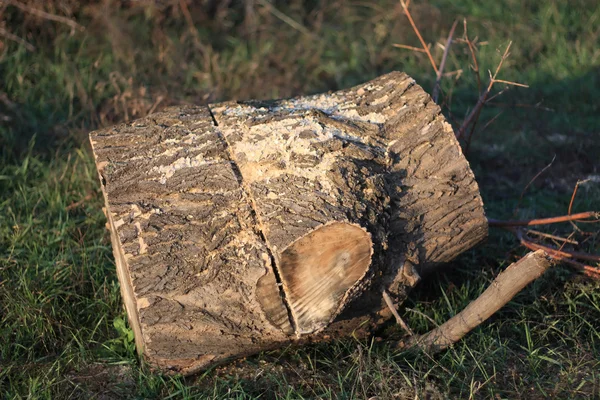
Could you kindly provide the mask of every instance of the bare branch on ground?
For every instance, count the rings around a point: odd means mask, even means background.
[[[527,255],[517,262],[510,265],[507,269],[500,273],[482,294],[462,311],[440,326],[427,333],[409,341],[407,347],[417,347],[429,353],[442,351],[460,340],[468,333],[485,321],[505,305],[527,285],[544,274],[552,264],[548,255],[542,249]]]

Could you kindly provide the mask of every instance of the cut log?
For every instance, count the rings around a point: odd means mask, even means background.
[[[122,294],[139,351],[150,364],[167,371],[190,373],[222,361],[293,343],[354,334],[363,336],[390,316],[381,298],[384,289],[399,303],[423,275],[486,238],[487,224],[476,182],[452,130],[428,95],[405,74],[391,73],[349,90],[288,100],[235,102],[198,107],[171,108],[137,121],[91,133],[91,140],[103,189]]]

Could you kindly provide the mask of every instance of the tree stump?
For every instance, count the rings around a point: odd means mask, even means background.
[[[354,334],[365,335],[391,316],[381,297],[385,289],[397,303],[402,301],[421,276],[485,239],[488,226],[477,184],[451,128],[429,96],[406,74],[394,72],[348,90],[287,100],[230,102],[200,107],[174,107],[136,121],[91,133],[90,137],[103,190],[122,295],[140,354],[152,365],[165,371],[188,374],[226,360],[289,344]]]

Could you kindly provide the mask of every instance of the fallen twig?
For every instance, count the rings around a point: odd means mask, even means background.
[[[513,216],[516,216],[517,214],[524,195],[527,190],[533,183],[540,176],[547,170],[550,168],[556,159],[556,153],[553,158],[548,165],[547,165],[536,174],[528,183],[524,188],[522,191],[516,206],[515,207],[513,214]]]
[[[468,36],[467,22],[466,17],[463,21],[463,25],[464,33],[462,41],[466,43],[468,47],[473,61],[473,65],[472,67],[477,79],[478,93],[481,93],[481,81],[478,62],[475,53],[475,45]]]
[[[422,48],[412,46],[401,44],[392,44],[393,47],[401,48],[406,49],[413,51],[425,53],[426,51]]]
[[[440,326],[425,334],[409,340],[407,344],[399,344],[399,347],[417,347],[429,352],[436,352],[444,350],[461,339],[467,334],[486,320],[506,304],[527,285],[544,274],[551,264],[549,256],[543,250],[538,250],[527,255],[515,263],[511,264],[507,269],[500,273],[482,294],[462,311]]]
[[[568,210],[568,215],[571,215],[572,208],[576,194],[580,185],[585,183],[589,181],[589,179],[587,179],[580,181],[578,180],[573,190],[569,205]]]
[[[398,313],[394,305],[392,300],[387,292],[384,289],[383,294],[383,298],[386,303],[386,304],[394,316],[398,324],[411,336],[415,335],[414,334],[410,327],[408,326]]]
[[[50,20],[64,24],[70,26],[73,32],[76,30],[82,31],[86,28],[74,21],[70,19],[65,17],[52,14],[32,7],[28,5],[15,0],[3,0],[8,4],[9,4],[25,12],[36,16],[45,19]]]
[[[538,251],[536,250],[544,251],[551,257],[556,260],[567,263],[575,267],[588,276],[595,279],[600,279],[600,268],[594,267],[580,263],[572,259],[575,253],[571,252],[569,253],[555,249],[551,247],[532,242],[524,238],[520,237],[520,241],[523,246],[531,250]],[[587,255],[593,257],[599,257],[592,255]],[[576,253],[582,255],[585,253]]]
[[[92,193],[88,193],[84,198],[65,207],[66,210],[69,211],[78,207],[85,203],[85,202],[90,200],[93,198],[93,194]]]
[[[526,233],[532,234],[538,236],[547,238],[564,242],[564,243],[568,243],[576,245],[580,245],[578,241],[567,238],[565,238],[558,236],[535,230],[529,229]]]
[[[496,227],[521,226],[529,226],[550,224],[570,221],[589,222],[596,222],[600,221],[600,212],[589,211],[575,214],[547,218],[526,220],[504,220],[488,219],[489,226]],[[592,221],[583,221],[591,218],[595,219]]]
[[[20,44],[24,46],[27,50],[32,52],[35,51],[35,47],[31,44],[18,36],[11,33],[4,29],[5,28],[0,27],[0,37],[2,37]]]
[[[554,254],[560,257],[569,258],[573,258],[582,259],[590,261],[600,262],[600,255],[590,254],[582,252],[564,250],[555,248],[549,245],[542,245],[538,243],[533,242],[519,235],[519,238],[523,244],[527,244],[527,247],[531,246],[536,248],[534,250],[542,249],[550,254]]]
[[[279,19],[286,24],[307,36],[314,37],[314,34],[310,30],[300,23],[296,21],[292,18],[283,13],[273,6],[269,1],[265,0],[257,0],[257,2],[263,6],[274,16]]]

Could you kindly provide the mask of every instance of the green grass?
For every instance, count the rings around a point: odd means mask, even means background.
[[[453,348],[434,356],[395,353],[385,341],[396,334],[394,326],[366,341],[349,340],[264,353],[188,378],[159,376],[137,361],[122,305],[95,169],[85,138],[90,129],[145,115],[150,109],[183,102],[203,104],[215,100],[282,97],[347,87],[396,68],[410,74],[429,92],[435,79],[425,56],[392,47],[392,43],[419,44],[395,2],[297,2],[275,4],[286,15],[309,27],[310,35],[297,31],[257,4],[253,22],[244,18],[240,1],[223,10],[189,7],[197,29],[192,35],[177,5],[160,9],[149,6],[62,2],[68,6],[53,9],[53,1],[31,3],[62,15],[69,14],[87,29],[71,34],[69,28],[56,22],[40,20],[11,6],[3,13],[7,29],[37,47],[33,52],[6,40],[0,51],[0,397],[8,398],[345,398],[489,398],[600,398],[600,284],[577,275],[566,266],[556,266]],[[444,39],[454,18],[468,18],[470,35],[488,43],[479,52],[481,71],[493,70],[510,39],[514,46],[500,78],[530,84],[530,89],[512,88],[482,112],[480,128],[501,110],[499,120],[475,135],[468,156],[478,179],[489,217],[510,218],[528,181],[556,156],[554,163],[526,192],[515,216],[525,218],[565,214],[577,179],[593,178],[579,189],[573,210],[600,210],[600,48],[600,8],[596,1],[494,2],[432,0],[427,3],[414,0],[413,13],[427,41]],[[459,257],[448,270],[427,278],[400,311],[413,330],[423,333],[452,316],[474,299],[511,260],[525,252],[509,234],[492,231],[487,243]],[[454,44],[446,71],[464,69],[460,79],[443,81],[446,115],[457,125],[479,97],[465,45]],[[593,224],[580,227],[595,231],[581,248],[600,253],[597,229]],[[554,228],[560,233],[571,228],[568,224]],[[439,59],[443,50],[435,46],[433,54]]]

